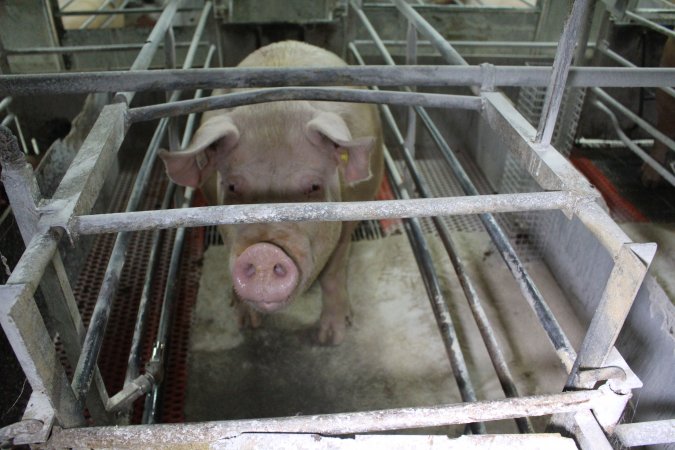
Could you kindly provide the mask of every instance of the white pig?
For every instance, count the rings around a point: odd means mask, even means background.
[[[180,185],[196,187],[201,185],[212,203],[223,204],[373,200],[379,185],[383,170],[381,125],[376,105],[311,101],[279,101],[205,113],[192,141],[184,152],[160,152],[170,178]],[[351,235],[357,223],[353,222],[304,222],[224,226],[219,229],[230,248],[230,266],[235,297],[244,303],[237,302],[240,325],[260,326],[260,313],[271,313],[281,309],[306,290],[318,279],[322,292],[322,310],[318,325],[318,341],[322,344],[338,344],[342,342],[351,319],[347,287],[347,266]],[[240,63],[240,67],[336,67],[347,65],[338,56],[323,49],[299,42],[284,41],[258,49]]]

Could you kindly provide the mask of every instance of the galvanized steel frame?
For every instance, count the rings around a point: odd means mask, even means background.
[[[459,99],[480,113],[483,119],[502,137],[509,151],[519,159],[544,190],[553,192],[437,199],[423,199],[337,204],[247,205],[190,208],[160,212],[134,212],[93,216],[88,214],[103,183],[106,171],[134,119],[141,120],[141,109],[129,109],[126,102],[106,106],[53,198],[42,202],[35,211],[39,217],[30,226],[34,228],[26,250],[6,285],[0,286],[0,318],[35,392],[35,403],[43,405],[43,417],[54,416],[60,425],[70,429],[54,434],[50,446],[96,446],[148,442],[181,443],[217,440],[248,432],[344,434],[499,419],[605,408],[609,404],[623,406],[627,392],[618,393],[606,387],[553,395],[423,408],[323,416],[172,426],[101,428],[76,428],[82,424],[81,405],[75,398],[89,391],[70,387],[56,361],[48,332],[32,297],[57,252],[57,244],[64,234],[75,240],[79,234],[169,227],[296,220],[351,220],[371,218],[430,216],[511,211],[557,209],[583,222],[614,258],[616,264],[570,375],[570,387],[576,387],[583,369],[603,367],[653,255],[653,244],[634,244],[595,202],[598,194],[547,141],[537,142],[535,129],[524,120],[502,94],[490,90],[499,85],[546,85],[551,68],[506,68],[484,65],[477,67],[442,67],[317,69],[314,73],[292,69],[220,69],[181,72],[185,80],[176,81],[172,70],[160,73],[80,74],[73,76],[14,76],[0,78],[0,93],[71,92],[82,90],[138,90],[154,88],[164,80],[163,89],[236,86],[317,85],[468,85],[482,87],[475,99]],[[598,69],[570,68],[568,61],[561,61],[562,71],[571,73],[566,85],[648,85],[668,87],[674,70]],[[420,94],[364,94],[360,100],[350,90],[298,88],[272,91],[283,97],[268,97],[263,101],[327,95],[334,100],[389,102],[411,96],[406,104],[416,104],[430,97]],[[213,101],[168,106],[178,114],[223,107],[221,102]],[[462,57],[448,48],[446,41],[431,40],[443,52],[461,64]],[[622,73],[621,80],[589,81],[596,74]],[[430,31],[422,17],[411,15],[408,19],[418,29]],[[561,82],[551,82],[549,89],[555,97],[559,95]],[[153,34],[153,47],[161,39],[167,27]],[[60,79],[71,82],[64,89],[50,84]],[[583,422],[576,428],[592,430],[595,425]],[[403,14],[407,10],[403,2],[395,1]],[[122,82],[111,87],[109,75]],[[269,95],[270,91],[260,90],[251,95]],[[118,98],[129,101],[132,93]],[[23,442],[31,442],[30,436],[23,436]],[[166,113],[163,107],[149,107]],[[609,421],[606,430],[617,424]],[[579,27],[578,20],[569,26]]]

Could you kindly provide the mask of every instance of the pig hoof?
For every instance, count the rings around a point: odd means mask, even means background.
[[[238,325],[240,329],[250,328],[254,329],[259,328],[262,324],[262,315],[257,311],[251,308],[246,305],[240,303],[235,305]]]
[[[340,344],[343,342],[346,335],[346,328],[351,325],[351,319],[348,315],[344,317],[322,317],[320,321],[317,339],[320,345],[330,345],[335,346]]]

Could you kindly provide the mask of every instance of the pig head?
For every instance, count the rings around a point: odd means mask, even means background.
[[[372,199],[378,187],[382,170],[382,144],[377,111],[373,105],[300,101],[286,101],[240,107],[206,116],[188,148],[182,152],[160,152],[168,174],[178,184],[194,187],[216,183],[214,202],[221,204],[346,201]],[[230,248],[230,268],[234,291],[239,301],[240,324],[260,325],[260,313],[271,313],[281,309],[306,290],[318,279],[321,285],[323,306],[318,328],[318,342],[326,344],[338,344],[344,339],[346,326],[350,323],[350,310],[347,291],[347,262],[349,246],[355,223],[323,222],[299,222],[223,226],[219,228]]]

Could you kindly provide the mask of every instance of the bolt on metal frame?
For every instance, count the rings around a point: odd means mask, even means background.
[[[654,254],[653,244],[634,244],[594,201],[597,194],[547,142],[536,142],[536,132],[500,93],[490,91],[500,83],[499,68],[487,66],[449,69],[446,73],[480,74],[478,82],[464,78],[464,82],[442,81],[444,85],[476,85],[476,100],[465,100],[492,128],[504,137],[507,149],[519,158],[546,192],[519,194],[328,204],[241,205],[99,215],[88,215],[103,182],[105,173],[130,125],[147,117],[142,114],[184,114],[241,103],[234,93],[207,102],[169,103],[169,107],[129,108],[132,92],[117,97],[121,102],[106,106],[52,199],[37,205],[35,193],[30,194],[31,174],[20,174],[20,164],[7,163],[3,155],[3,171],[18,177],[15,198],[29,198],[18,202],[33,216],[23,221],[22,232],[29,230],[26,250],[6,285],[0,286],[0,320],[34,389],[34,403],[26,417],[49,431],[54,420],[66,429],[54,434],[49,444],[56,446],[113,446],[145,442],[180,443],[213,441],[247,432],[347,434],[574,412],[587,419],[591,409],[600,417],[603,410],[622,411],[631,389],[640,382],[621,383],[613,374],[609,383],[593,390],[581,382],[589,377],[593,384],[608,377],[602,371],[589,375],[588,369],[600,369],[610,362],[623,367],[619,373],[631,373],[613,349],[614,341]],[[616,260],[599,306],[578,355],[571,349],[561,359],[574,364],[568,385],[587,390],[535,397],[519,397],[495,401],[472,401],[456,405],[292,418],[218,422],[206,424],[83,428],[82,405],[97,359],[97,350],[83,352],[81,359],[86,367],[71,388],[57,362],[47,330],[32,298],[40,282],[46,279],[57,256],[57,243],[66,234],[73,240],[80,234],[214,224],[265,222],[293,220],[354,220],[370,218],[431,216],[554,209],[581,220]],[[353,95],[353,91],[334,89],[297,89],[256,92],[244,101],[262,97],[265,101],[293,98],[329,98],[333,100],[397,103],[416,106],[437,98],[421,94],[394,93]],[[349,70],[325,70],[327,84],[354,85],[386,85],[397,80],[392,74],[415,74],[415,67],[396,72],[387,70],[373,72]],[[312,76],[303,78],[291,69],[274,70],[275,83],[312,84]],[[662,71],[648,81],[641,71],[625,71],[634,83],[649,82],[665,87],[671,71]],[[204,78],[169,89],[193,87],[222,87],[225,83]],[[265,84],[265,70],[251,70],[246,73],[259,75],[258,79],[236,81],[238,87]],[[447,56],[462,63],[461,55],[448,49],[445,41],[431,41]],[[583,433],[599,433],[597,420],[576,423]],[[420,15],[408,19],[421,32],[430,28]],[[445,96],[450,102],[436,102],[434,106],[457,107],[456,96]],[[614,428],[618,417],[609,417],[600,424],[607,430]],[[10,135],[0,138],[0,151],[13,146]],[[27,85],[30,77],[14,76],[10,82]],[[99,393],[107,410],[109,404],[105,388]],[[560,82],[553,82],[549,89],[558,96]],[[146,82],[159,76],[138,72]],[[407,5],[395,0],[396,5],[405,16]],[[24,442],[41,442],[33,436],[23,436]],[[562,71],[569,71],[569,62],[561,61]],[[207,71],[193,71],[197,76],[210,75]],[[153,31],[153,36],[161,41],[163,33]],[[399,80],[396,84],[426,84]],[[76,324],[80,315],[71,309]],[[114,90],[137,90],[129,86]],[[619,428],[622,432],[630,434],[629,428]],[[69,292],[63,284],[58,291]],[[176,12],[175,0],[169,8]]]

